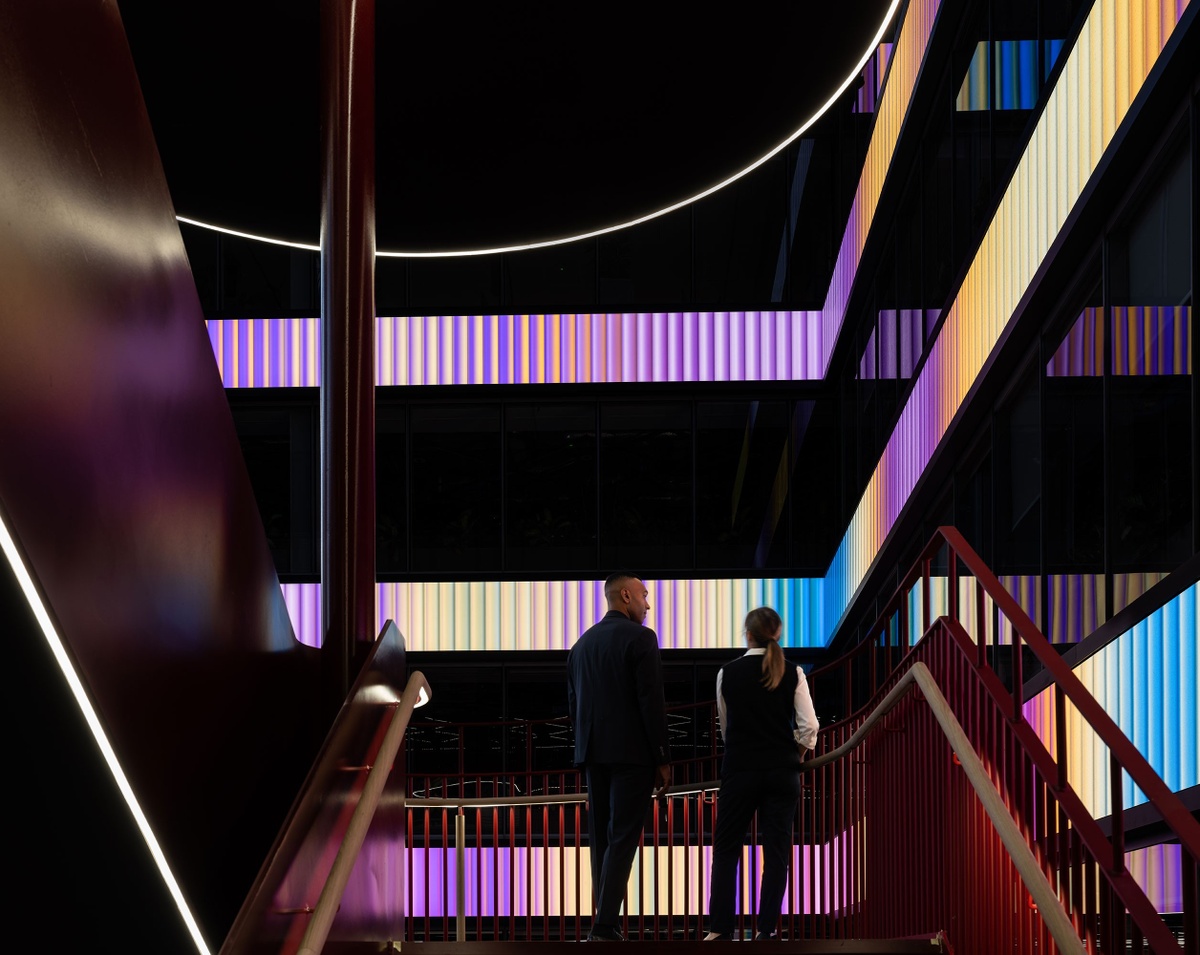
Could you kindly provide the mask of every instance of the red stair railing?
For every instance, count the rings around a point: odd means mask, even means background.
[[[849,702],[857,690],[869,699],[853,715],[823,730],[818,752],[829,751],[844,742],[913,662],[926,663],[975,747],[990,762],[993,779],[1068,911],[1088,952],[1137,951],[1197,953],[1197,862],[1200,858],[1200,825],[1088,691],[1015,600],[954,528],[942,527],[935,534],[859,646],[843,658],[810,674],[810,685],[839,685]],[[806,789],[810,828],[836,836],[858,827],[870,833],[871,842],[843,838],[843,870],[854,861],[864,866],[853,885],[844,885],[842,913],[816,929],[834,936],[882,937],[945,929],[949,943],[973,951],[1034,951],[1046,945],[1044,931],[1027,901],[1023,907],[988,824],[978,816],[953,774],[951,753],[938,753],[927,719],[916,705],[890,715],[886,729],[861,750],[858,764],[844,760],[817,770]],[[1181,845],[1182,946],[1125,866],[1122,774],[1142,790]],[[1108,749],[1112,812],[1111,835],[1106,836],[1076,792],[1068,775],[1067,703]],[[1056,760],[1023,716],[1023,646],[1047,671],[1053,681]],[[1000,617],[1010,627],[1011,688],[1007,688],[987,660],[996,659]],[[947,548],[945,614],[932,620],[933,560]],[[924,639],[911,649],[908,620],[918,596]],[[951,830],[946,813],[972,815]]]
[[[832,754],[871,719],[873,731],[845,756],[813,759],[805,775],[782,933],[789,939],[937,937],[971,955],[1045,952],[1057,946],[1002,838],[928,704],[912,690],[882,717],[875,708],[919,661],[927,668],[1080,938],[1080,950],[1092,954],[1118,951],[1197,954],[1197,878],[1200,826],[1071,671],[1015,600],[954,528],[939,528],[858,646],[839,660],[808,675],[819,709],[841,695],[848,715],[822,730],[817,754]],[[454,739],[457,773],[408,777],[411,796],[471,803],[460,808],[408,808],[409,876],[422,869],[422,882],[409,882],[408,939],[448,939],[462,930],[475,939],[518,940],[580,938],[591,919],[585,872],[580,872],[583,819],[578,802],[565,801],[581,787],[574,769],[534,772],[537,733],[562,736],[564,721],[534,721],[512,728],[525,759],[522,772],[465,772],[472,725],[425,724],[427,730]],[[635,871],[624,929],[632,939],[688,939],[703,935],[718,759],[712,702],[692,705],[678,715],[705,727],[713,750],[677,767],[675,793],[657,804]],[[1124,857],[1122,772],[1144,792],[1179,841],[1183,945],[1128,872]],[[1072,786],[1066,758],[1068,703],[1111,752],[1112,835],[1106,836]],[[1022,714],[1025,652],[1048,670],[1055,698],[1053,746],[1049,750]],[[470,828],[471,922],[465,923],[446,879],[459,818]],[[759,869],[754,832],[745,859],[741,909],[751,911]],[[562,805],[487,807],[489,797],[563,799]],[[573,870],[568,887],[535,882],[534,857],[546,872]],[[990,662],[1011,658],[1008,687]],[[946,550],[945,574],[934,575],[934,562]],[[934,591],[940,591],[946,614],[934,614]],[[439,885],[429,881],[433,866],[443,867]],[[749,930],[752,920],[743,913],[740,930]],[[1012,643],[1000,645],[1002,624]]]

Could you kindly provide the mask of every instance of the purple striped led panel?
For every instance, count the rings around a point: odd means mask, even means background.
[[[1191,342],[1192,306],[1116,306],[1111,309],[1112,357],[1112,374],[1120,376],[1187,375],[1192,373]],[[1046,375],[1052,377],[1100,376],[1104,373],[1105,326],[1103,309],[1092,307],[1083,310],[1046,365]]]
[[[228,388],[253,387],[320,387],[320,349],[319,320],[315,318],[257,319],[209,320],[206,324],[223,385]]]
[[[729,311],[382,317],[377,320],[377,385],[522,384],[618,382],[812,380],[818,377],[821,350],[819,312],[785,311]]]
[[[1117,306],[1112,308],[1113,356],[1113,373],[1120,376],[1187,375],[1192,373],[1191,324],[1192,306]]]
[[[566,581],[386,582],[377,584],[377,629],[388,619],[395,621],[410,650],[553,650],[569,648],[578,636],[606,613],[602,580]],[[758,606],[772,606],[784,621],[783,646],[822,647],[829,636],[822,629],[821,578],[747,578],[694,580],[646,580],[651,608],[646,622],[657,634],[664,649],[737,648],[744,645],[742,628],[746,614]],[[281,585],[297,639],[309,646],[321,645],[320,583]]]
[[[819,311],[780,310],[776,311],[729,311],[382,317],[377,319],[376,382],[377,386],[634,382],[812,380],[819,378],[822,347]],[[207,324],[225,387],[320,386],[319,319],[280,319],[276,320],[212,320]]]
[[[467,916],[568,917],[592,915],[592,883],[589,847],[471,847],[464,850],[465,884],[464,912]],[[625,910],[630,917],[684,911],[705,915],[710,911],[708,878],[668,878],[670,872],[710,873],[712,846],[691,844],[640,848],[631,867]],[[782,914],[825,914],[839,911],[857,902],[853,828],[822,845],[793,845]],[[457,914],[457,857],[455,848],[415,847],[408,854],[411,915],[417,918],[454,918]],[[755,912],[763,855],[756,845],[744,847],[738,882],[738,911]]]

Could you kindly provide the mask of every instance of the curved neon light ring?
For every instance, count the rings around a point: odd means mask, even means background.
[[[749,165],[720,182],[692,196],[658,210],[624,222],[567,237],[506,246],[470,250],[422,252],[376,250],[376,257],[405,258],[450,258],[489,255],[523,251],[573,243],[629,228],[668,214],[703,199],[742,178],[775,156],[800,137],[833,106],[863,69],[878,47],[902,0],[892,1],[873,39],[855,67],[826,102],[802,125],[772,149]],[[177,215],[178,222],[241,238],[309,251],[320,251],[320,245],[294,242],[244,232]]]

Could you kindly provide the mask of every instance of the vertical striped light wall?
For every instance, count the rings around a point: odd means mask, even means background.
[[[1118,376],[1189,375],[1193,372],[1191,352],[1192,306],[1116,306],[1111,309],[1112,359],[1111,374]],[[1048,377],[1073,377],[1104,375],[1104,309],[1085,308],[1047,363],[1045,371]]]
[[[821,375],[821,313],[814,311],[722,311],[379,317],[376,332],[376,384],[380,386],[623,382],[817,380]],[[265,320],[209,320],[208,327],[219,369],[227,387],[320,386],[320,322],[317,318]]]
[[[814,633],[826,640],[857,590],[921,474],[1012,315],[1016,305],[1103,154],[1185,6],[1182,0],[1132,4],[1101,0],[1092,9],[1014,175],[826,575]],[[492,324],[470,317],[411,318],[382,321],[380,356],[382,381],[404,383],[570,380],[601,373],[605,380],[672,380],[676,374],[702,380],[727,380],[754,375],[812,375],[814,348],[829,349],[830,336],[817,333],[815,313],[628,313],[617,316],[509,316]],[[282,323],[259,339],[245,326],[211,330],[218,361],[245,360],[248,379],[278,381],[286,373],[315,382],[316,362],[307,344],[315,338],[306,326]],[[876,128],[881,137],[878,156],[890,156],[937,7],[935,0],[916,0],[910,7],[893,58]],[[852,235],[865,235],[884,174],[865,169],[859,189],[861,199],[846,235],[842,265],[856,260],[862,246]],[[1154,319],[1173,344],[1189,323],[1175,315]],[[1064,621],[1064,632],[1074,628],[1070,600],[1054,600],[1054,619]],[[287,360],[264,361],[275,341],[290,342]],[[1078,607],[1080,620],[1108,612],[1093,601]],[[781,340],[793,343],[790,357],[780,357]],[[691,352],[687,347],[689,326],[696,330]],[[430,336],[453,345],[431,347]],[[835,303],[836,275],[828,302]],[[495,348],[483,349],[491,333]],[[805,342],[798,360],[794,348]]]
[[[206,324],[221,378],[226,388],[271,387],[319,387],[321,376],[321,347],[318,318],[297,318],[293,319],[260,319],[208,320]]]
[[[377,385],[459,384],[515,384],[619,382],[811,380],[820,378],[820,324],[818,312],[784,310],[776,311],[716,311],[394,317],[378,319]]]
[[[465,868],[465,913],[469,916],[586,916],[592,913],[592,885],[589,847],[583,846],[569,850],[536,846],[516,848],[467,847],[462,857]],[[708,914],[712,845],[691,845],[640,847],[632,864],[625,911],[631,917],[658,912]],[[842,845],[847,838],[853,846],[852,830],[822,845],[795,845],[781,914],[827,914],[857,903],[860,888],[853,868],[854,858]],[[455,849],[422,846],[411,851],[407,882],[412,886],[412,917],[451,918],[458,914],[455,890],[458,864]],[[756,912],[762,868],[761,848],[746,845],[739,870],[735,911],[749,913]],[[843,860],[849,861],[849,871],[842,877]]]
[[[604,615],[603,581],[391,582],[377,584],[377,626],[391,618],[406,637],[409,650],[549,650],[569,648],[580,634]],[[742,627],[747,612],[759,606],[773,606],[784,620],[783,646],[822,647],[827,636],[820,631],[822,581],[818,578],[747,578],[707,580],[646,580],[651,608],[645,624],[656,631],[663,649],[734,648],[744,646]],[[320,584],[286,584],[282,587],[298,640],[310,646],[320,646]]]
[[[1172,790],[1180,791],[1200,784],[1200,748],[1198,696],[1200,692],[1200,583],[1171,601],[1075,668],[1076,675]],[[1093,816],[1101,818],[1112,813],[1108,750],[1080,718],[1074,707],[1067,704],[1068,778]],[[1054,698],[1052,687],[1025,703],[1025,716],[1051,753],[1055,753]],[[1145,795],[1126,777],[1123,783],[1124,809],[1145,802]]]
[[[822,311],[822,341],[824,349],[821,362],[821,375],[825,374],[844,319],[849,296],[907,112],[940,5],[940,0],[909,0],[899,35],[891,51],[886,82],[880,98],[864,163]]]
[[[827,574],[826,608],[847,607],[915,485],[1013,315],[1017,305],[1104,154],[1185,7],[1183,0],[1131,4],[1117,0],[1097,0],[1068,58],[1030,140],[911,393]]]

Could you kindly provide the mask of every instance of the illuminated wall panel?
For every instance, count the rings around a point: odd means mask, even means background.
[[[317,387],[321,384],[319,319],[313,318],[283,319],[209,320],[206,324],[223,383],[228,388],[251,387]]]
[[[464,852],[465,874],[465,914],[469,917],[591,915],[592,895],[590,848],[572,845],[564,847],[467,847]],[[657,912],[708,914],[712,845],[643,847],[633,861],[624,910],[631,917]],[[846,838],[853,847],[853,830],[825,845],[795,845],[781,914],[824,914],[840,911],[856,902],[856,879],[852,870],[842,875],[843,862],[853,864],[854,852],[842,848]],[[452,918],[458,915],[456,893],[457,861],[454,848],[413,848],[408,875],[412,906],[409,914],[417,918]],[[754,913],[757,904],[762,868],[761,850],[756,846],[746,846],[738,873],[736,912]]]
[[[1051,643],[1077,643],[1090,634],[1107,619],[1105,604],[1104,574],[1067,574],[1063,575],[1049,575],[1047,591],[1048,619],[1043,631]]]
[[[1191,344],[1192,306],[1117,306],[1112,309],[1111,325],[1113,374],[1120,376],[1170,375],[1187,375],[1192,373]],[[1105,336],[1102,308],[1086,308],[1080,315],[1045,367],[1049,377],[1079,376],[1098,376],[1103,374]]]
[[[889,42],[880,44],[875,53],[864,67],[862,74],[863,84],[856,93],[852,111],[858,113],[871,113],[875,112],[887,78],[887,67],[890,60],[893,44]]]
[[[831,615],[848,605],[919,478],[970,389],[1137,94],[1185,6],[1181,0],[1136,4],[1099,0],[1091,10],[972,263],[863,496],[828,572],[825,605]],[[826,620],[831,632],[836,620]]]
[[[830,636],[924,469],[1133,100],[1184,7],[1182,0],[1130,5],[1104,0],[1092,9],[960,289],[828,571],[820,598],[805,600],[805,645]],[[895,47],[863,174],[823,312],[711,312],[419,317],[381,319],[378,324],[378,384],[799,379],[816,377],[826,363],[920,63],[938,8],[937,0],[913,0]],[[210,335],[227,386],[318,383],[315,320],[281,320],[271,323],[210,322]],[[1190,309],[1127,309],[1119,313],[1128,369],[1180,371],[1190,350]],[[1051,360],[1065,374],[1090,372],[1103,331],[1081,332],[1078,350]],[[552,645],[561,626],[549,620],[518,637],[515,631],[504,638],[510,645]],[[712,626],[678,646],[727,645]],[[474,623],[451,628],[463,646],[477,639]],[[1100,618],[1108,609],[1081,606],[1079,617]],[[1070,620],[1068,604],[1059,599],[1055,606]],[[692,614],[681,612],[685,632]]]
[[[1182,858],[1180,844],[1159,844],[1125,853],[1126,868],[1159,913],[1182,913]]]
[[[296,638],[299,642],[312,647],[320,647],[322,642],[321,625],[321,590],[319,584],[300,583],[282,583],[281,587]],[[381,623],[376,632],[383,627]]]
[[[1113,374],[1123,376],[1172,375],[1187,375],[1192,373],[1191,347],[1191,307],[1126,306],[1112,308]]]
[[[395,621],[411,650],[540,650],[569,648],[580,634],[604,615],[603,581],[388,582],[377,584],[377,629],[389,618]],[[783,646],[823,647],[828,635],[820,629],[822,581],[818,578],[765,579],[761,578],[709,580],[646,580],[651,608],[646,623],[657,632],[663,649],[744,647],[742,628],[746,613],[759,606],[774,606],[784,621]],[[298,640],[310,646],[320,646],[320,584],[283,584],[284,595]]]
[[[858,378],[862,380],[893,379],[907,379],[911,377],[923,353],[927,341],[940,313],[936,310],[916,309],[881,309],[859,362]]]
[[[1084,308],[1044,368],[1047,377],[1061,377],[1102,376],[1104,368],[1104,333],[1103,310],[1099,308]]]
[[[886,82],[879,103],[862,173],[855,194],[822,312],[822,342],[824,349],[821,362],[821,376],[825,373],[845,317],[846,305],[910,101],[919,71],[940,5],[940,0],[909,0],[897,42],[892,47]]]
[[[513,384],[617,382],[811,380],[820,378],[820,324],[818,312],[784,310],[386,317],[378,318],[377,385]]]
[[[1113,573],[1114,606],[1113,613],[1118,613],[1148,590],[1152,586],[1167,577],[1167,572],[1144,572],[1142,573]]]
[[[817,380],[821,374],[820,313],[815,311],[747,311],[380,317],[376,323],[376,385],[526,384],[610,382]],[[209,320],[209,335],[226,387],[320,386],[319,319]]]
[[[1036,625],[1041,626],[1042,600],[1041,578],[1036,576],[1005,576],[998,578],[1000,582]],[[961,574],[958,581],[958,618],[968,635],[977,640],[978,620],[977,604],[979,597],[975,577]],[[987,645],[1010,645],[1013,640],[1013,627],[1006,616],[996,614],[994,601],[985,593],[983,597],[983,618]],[[907,618],[909,645],[913,645],[922,635],[924,617],[922,584],[917,583],[907,593]],[[948,612],[948,577],[931,576],[930,581],[930,622]],[[894,643],[899,643],[899,634],[891,634],[888,639]],[[997,620],[999,624],[998,635],[996,630]]]
[[[1032,109],[1036,104],[1042,81],[1051,71],[1065,42],[1060,38],[1041,42],[1042,66],[1039,74],[1038,61],[1039,45],[1037,40],[1021,40],[979,41],[956,99],[956,110],[964,111]]]
[[[1200,658],[1196,652],[1200,637],[1200,585],[1196,584],[1076,667],[1074,673],[1170,787],[1176,791],[1199,785],[1200,738],[1196,730],[1200,719],[1197,698],[1200,688]],[[1068,779],[1096,818],[1111,813],[1111,793],[1108,776],[1109,753],[1071,705],[1067,715]],[[1046,746],[1054,754],[1054,700],[1052,687],[1025,703],[1025,715]],[[1145,795],[1126,778],[1122,786],[1126,808],[1145,802]]]

